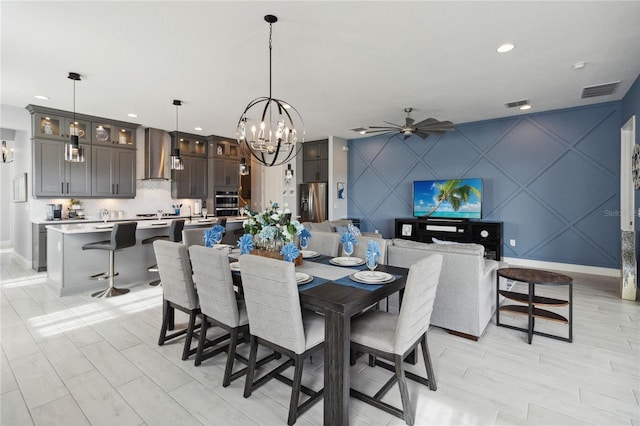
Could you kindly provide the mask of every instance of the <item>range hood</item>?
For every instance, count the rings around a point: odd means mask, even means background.
[[[145,131],[145,152],[144,175],[143,179],[146,180],[155,179],[168,180],[164,172],[166,158],[165,139],[168,139],[168,134],[164,130],[151,128],[147,128]]]

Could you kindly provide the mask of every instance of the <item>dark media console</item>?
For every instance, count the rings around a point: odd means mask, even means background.
[[[395,219],[395,238],[401,238],[421,242],[432,243],[432,238],[449,241],[465,243],[476,243],[485,246],[485,257],[494,260],[502,260],[502,222],[491,222],[462,219],[437,219],[407,218],[405,219]]]

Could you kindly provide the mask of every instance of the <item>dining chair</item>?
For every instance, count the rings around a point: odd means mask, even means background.
[[[247,367],[233,373],[234,361],[236,359],[248,365],[248,359],[236,353],[236,347],[241,341],[239,337],[248,338],[249,325],[247,313],[243,298],[234,291],[234,285],[229,264],[228,254],[221,251],[197,245],[188,248],[192,266],[194,283],[197,287],[200,304],[202,323],[198,348],[196,353],[195,366],[200,365],[202,361],[225,351],[227,352],[227,358],[223,381],[223,387],[227,387],[232,381],[246,373]],[[216,339],[206,342],[206,334],[210,324],[223,329],[229,333]],[[257,363],[261,365],[275,358],[275,354],[263,358]],[[205,349],[219,345],[205,353]],[[229,340],[228,344],[221,344],[224,340]]]
[[[367,245],[368,241],[373,238],[366,236],[355,236],[355,238],[358,242],[358,245],[354,244],[354,250],[352,254],[353,257],[357,257],[362,259],[366,259]],[[378,258],[378,264],[387,265],[387,244],[389,240],[384,239],[380,238],[373,239],[378,243],[380,252],[380,256]]]
[[[180,336],[186,335],[182,357],[182,361],[196,353],[197,348],[190,348],[194,335],[194,331],[199,328],[201,324],[195,325],[196,318],[200,313],[199,301],[192,277],[192,270],[186,246],[181,243],[162,240],[156,240],[153,245],[163,290],[163,316],[160,336],[157,345],[162,346],[167,341]],[[188,326],[167,336],[167,331],[173,327],[175,308],[189,315]]]
[[[157,235],[146,238],[141,241],[142,244],[153,244],[154,241],[159,240],[166,240],[176,242],[182,242],[182,232],[184,228],[185,219],[178,219],[176,220],[172,220],[169,227],[169,231],[167,235]],[[158,272],[157,263],[147,268],[148,272]],[[152,286],[156,286],[160,284],[160,280],[154,280],[148,284]]]
[[[322,397],[324,389],[314,391],[302,384],[303,360],[324,347],[324,318],[320,315],[301,308],[293,263],[249,254],[241,255],[239,261],[245,300],[249,321],[251,346],[247,376],[245,381],[244,398],[249,397],[253,391],[273,377],[292,386],[287,425],[295,424],[297,418]],[[254,382],[258,344],[266,346],[291,358]],[[292,380],[279,374],[293,365],[295,369]],[[311,397],[298,406],[300,391]]]
[[[398,417],[405,420],[408,425],[413,425],[415,416],[412,411],[406,379],[411,379],[427,386],[433,391],[438,390],[427,343],[427,335],[442,263],[442,254],[433,254],[417,262],[410,267],[399,314],[375,310],[365,312],[351,321],[351,349],[360,351],[393,362],[394,366],[376,359],[375,364],[395,373],[373,397],[354,389],[350,391],[351,396]],[[416,348],[419,343],[421,347],[426,371],[427,379],[404,370],[403,363],[405,358]],[[403,408],[401,410],[381,400],[397,380]]]
[[[333,257],[337,257],[339,252],[340,242],[340,236],[338,233],[326,232],[314,232],[309,240],[307,250],[319,252],[319,254]]]
[[[182,241],[184,245],[188,248],[193,245],[197,245],[204,246],[204,231],[209,228],[202,227],[197,227],[199,228],[185,229],[182,232]]]

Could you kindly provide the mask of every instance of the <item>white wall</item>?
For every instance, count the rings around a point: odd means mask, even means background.
[[[329,136],[329,149],[328,153],[329,157],[329,184],[328,216],[329,220],[334,220],[347,217],[347,197],[348,195],[346,186],[347,182],[348,163],[347,162],[348,153],[347,148],[347,140],[339,137]],[[337,186],[338,182],[345,183],[345,199],[337,199]]]

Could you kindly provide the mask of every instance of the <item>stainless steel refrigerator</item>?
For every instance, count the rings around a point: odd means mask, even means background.
[[[328,184],[325,182],[317,182],[315,183],[306,183],[300,184],[300,189],[298,195],[298,210],[300,217],[300,222],[321,222],[327,220],[328,206]]]

